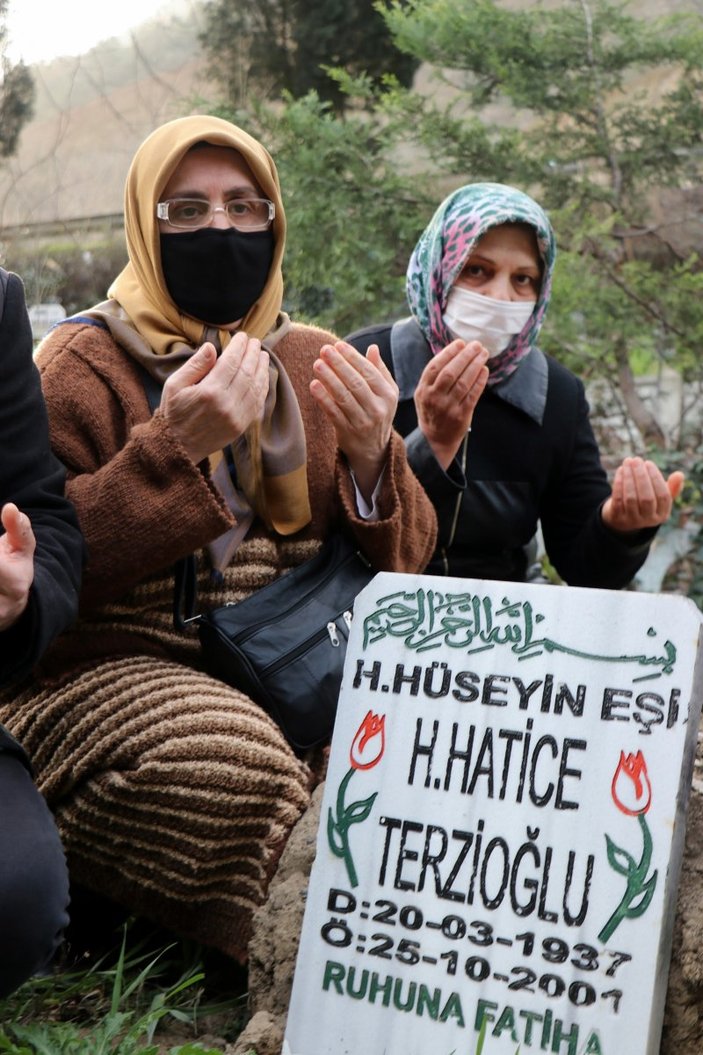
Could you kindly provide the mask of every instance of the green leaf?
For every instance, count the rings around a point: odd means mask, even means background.
[[[358,801],[349,805],[346,810],[344,815],[345,825],[348,826],[353,823],[358,823],[366,820],[369,816],[378,793],[376,792],[367,799]]]
[[[330,809],[328,812],[327,829],[328,843],[333,853],[339,857],[343,857],[345,851],[344,842],[338,826]]]
[[[624,849],[616,845],[610,837],[606,834],[607,855],[609,863],[612,869],[618,873],[626,877],[636,874],[637,866],[635,859]]]
[[[648,881],[645,883],[635,897],[628,903],[627,914],[628,918],[637,918],[644,914],[652,900],[656,887],[658,873],[655,871]]]

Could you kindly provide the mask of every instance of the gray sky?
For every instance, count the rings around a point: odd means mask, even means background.
[[[8,38],[8,55],[13,62],[22,59],[29,64],[49,60],[58,56],[83,54],[103,39],[120,35],[150,18],[162,9],[174,7],[165,0],[119,0],[116,4],[99,2],[86,4],[84,0],[61,0],[57,3],[49,3],[45,0],[12,0],[7,20]]]

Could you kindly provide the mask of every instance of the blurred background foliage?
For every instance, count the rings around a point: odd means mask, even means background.
[[[529,192],[550,212],[559,248],[552,302],[542,334],[542,346],[607,395],[594,401],[594,419],[607,461],[643,451],[670,458],[690,475],[679,517],[700,521],[702,411],[703,269],[703,30],[699,10],[660,14],[681,6],[614,0],[545,0],[535,3],[476,0],[326,0],[312,10],[303,0],[203,0],[198,30],[189,34],[211,76],[200,97],[183,100],[182,112],[214,111],[241,124],[265,143],[278,164],[288,222],[285,307],[292,315],[344,334],[366,323],[397,318],[406,313],[404,279],[409,253],[438,203],[454,186],[480,180],[508,182]],[[125,259],[122,236],[113,232],[90,243],[55,240],[38,254],[15,245],[12,265],[23,273],[32,299],[60,299],[69,312],[100,300]],[[673,427],[641,393],[640,377],[665,378],[673,371],[683,382],[680,410]],[[151,45],[147,33],[138,45],[145,54]]]

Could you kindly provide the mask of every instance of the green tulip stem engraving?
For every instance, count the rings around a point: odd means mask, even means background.
[[[632,919],[640,917],[647,910],[655,891],[658,874],[656,869],[650,877],[646,878],[651,861],[652,851],[652,838],[643,812],[637,816],[643,837],[643,850],[639,863],[625,850],[615,844],[606,833],[606,840],[608,861],[612,869],[626,878],[627,884],[623,898],[597,937],[606,944],[623,919]]]
[[[336,803],[336,817],[331,808],[328,812],[327,827],[328,844],[333,853],[344,860],[350,884],[354,888],[358,886],[358,879],[349,842],[349,829],[352,824],[363,822],[368,818],[378,793],[376,792],[367,799],[345,804],[345,798],[348,786],[355,769],[351,767],[340,784],[337,792]]]

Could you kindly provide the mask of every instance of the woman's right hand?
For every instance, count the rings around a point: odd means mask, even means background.
[[[16,622],[27,606],[30,588],[34,578],[34,554],[36,542],[29,517],[20,511],[14,503],[7,503],[1,508],[0,519],[4,532],[0,538],[0,631],[7,629]]]
[[[477,341],[466,342],[457,338],[431,359],[423,371],[414,394],[414,399],[419,426],[443,470],[447,469],[458,451],[470,426],[475,408],[488,380],[488,351]]]
[[[269,386],[269,357],[259,341],[240,331],[234,335],[218,359],[214,345],[206,341],[193,356],[169,377],[164,385],[160,408],[172,431],[195,464],[238,439],[253,422],[261,418]]]

